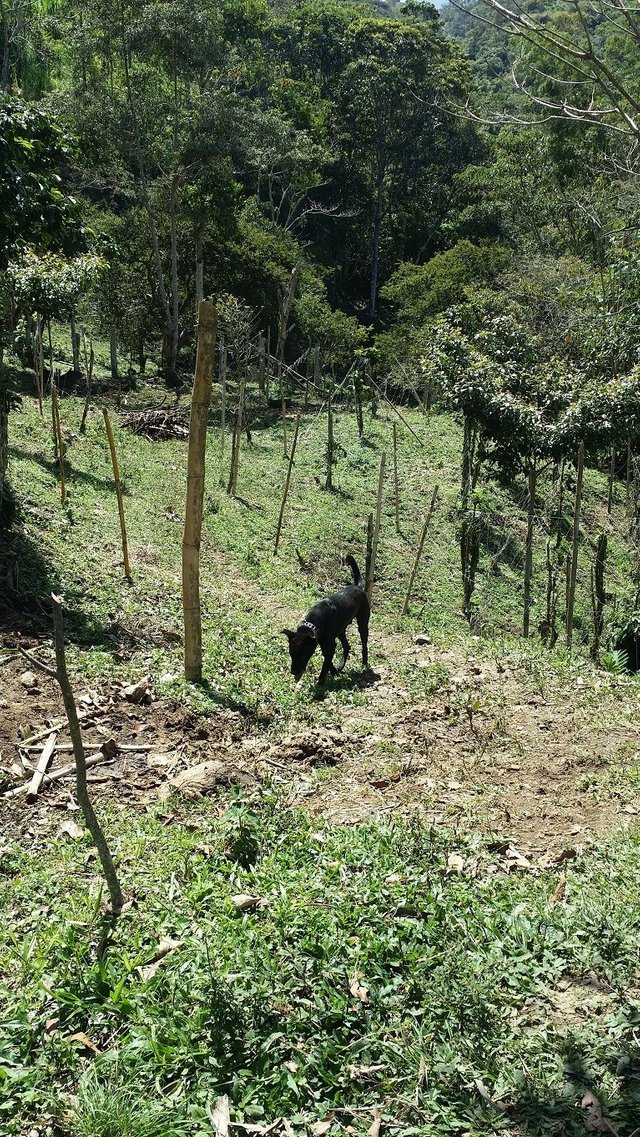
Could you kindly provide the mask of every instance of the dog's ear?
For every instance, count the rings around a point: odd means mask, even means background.
[[[295,634],[294,632],[288,629],[283,629],[282,632],[288,639],[290,641],[292,640]]]

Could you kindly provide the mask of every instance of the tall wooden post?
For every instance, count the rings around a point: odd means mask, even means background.
[[[217,320],[215,307],[211,301],[202,301],[199,307],[197,331],[197,356],[191,406],[182,564],[182,581],[185,636],[184,644],[185,660],[185,678],[194,682],[202,681],[202,635],[199,578],[200,546],[203,509],[207,423],[213,382],[215,342]]]
[[[61,503],[64,507],[66,500],[66,492],[65,471],[64,467],[65,461],[65,453],[62,433],[58,398],[56,384],[52,381],[51,386],[53,418],[57,442],[57,454],[59,463],[60,479]]]

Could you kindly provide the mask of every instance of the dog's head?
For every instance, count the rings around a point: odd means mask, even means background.
[[[291,659],[291,671],[297,683],[300,680],[318,644],[318,632],[314,625],[304,621],[295,631],[283,630],[289,641],[289,651]]]

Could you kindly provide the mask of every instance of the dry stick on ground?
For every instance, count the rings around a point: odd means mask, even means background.
[[[368,577],[365,581],[365,590],[370,601],[371,598],[374,580],[379,536],[381,513],[386,453],[382,452],[380,462],[375,517],[372,539],[371,552]]]
[[[419,563],[422,555],[426,536],[432,516],[434,512],[440,486],[436,485],[434,489],[429,509],[424,521],[420,535],[403,605],[402,614],[405,615],[408,611],[411,596]]]
[[[27,800],[33,800],[37,795],[46,773],[56,745],[57,737],[57,733],[53,732],[46,741],[32,777],[26,789]]]
[[[572,551],[568,581],[566,624],[566,640],[567,646],[571,651],[573,632],[573,620],[577,573],[580,517],[584,464],[584,442],[580,442],[578,453],[573,529]]]
[[[200,545],[203,509],[207,425],[213,380],[215,341],[217,321],[216,309],[211,301],[202,301],[199,307],[197,334],[197,354],[191,408],[187,476],[187,483],[182,556],[182,580],[184,627],[185,676],[189,681],[202,682],[202,635],[199,578]]]
[[[56,769],[50,772],[45,774],[43,780],[45,785],[56,782],[76,772],[76,762]],[[113,761],[101,751],[85,758],[85,766],[87,769],[101,763]],[[29,783],[25,782],[24,784],[4,793],[2,798],[11,798],[23,795],[27,792]],[[32,657],[31,662],[37,666]]]
[[[22,749],[26,748],[32,744],[39,741],[64,726],[64,720],[60,720],[24,739],[19,745]],[[94,708],[78,715],[79,722],[83,722],[89,718],[100,717],[104,717],[106,712]],[[23,654],[27,659],[31,660],[31,656],[22,649],[20,649],[20,654]]]
[[[61,502],[64,507],[66,500],[66,487],[64,467],[65,459],[64,443],[63,442],[59,409],[59,404],[56,384],[52,381],[51,386],[52,406],[54,425],[57,441],[57,446],[60,476],[60,480]]]
[[[86,379],[86,391],[85,402],[79,429],[80,434],[85,434],[87,416],[89,411],[92,387],[92,383],[94,362],[94,352],[91,339],[89,342],[89,354],[87,354],[86,336],[83,328],[82,333],[82,340]]]
[[[277,554],[278,550],[285,508],[288,496],[291,476],[295,455],[298,437],[300,421],[300,414],[297,415],[293,439],[281,505],[276,532],[274,550],[274,554]]]
[[[529,469],[528,478],[528,494],[527,527],[525,547],[524,584],[524,599],[523,636],[528,639],[530,629],[531,589],[533,558],[533,538],[535,501],[537,474],[537,469],[533,466]]]
[[[52,601],[56,663],[55,669],[50,668],[31,656],[27,656],[35,666],[56,680],[60,686],[75,758],[77,798],[80,808],[98,854],[107,883],[111,899],[112,912],[114,916],[119,915],[123,905],[123,898],[112,857],[107,842],[88,795],[86,775],[87,765],[75,702],[66,667],[64,643],[62,608],[60,598],[52,594]]]
[[[399,488],[398,473],[397,450],[397,427],[395,421],[392,426],[393,436],[393,451],[394,473],[394,491],[395,509],[396,531],[399,535],[401,531],[400,523],[399,504]]]
[[[120,525],[125,578],[130,581],[131,577],[123,499],[122,490],[114,437],[107,409],[103,407],[103,414],[112,463],[114,478],[114,484],[117,501]]]

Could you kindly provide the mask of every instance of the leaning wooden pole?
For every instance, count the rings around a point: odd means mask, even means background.
[[[439,486],[435,485],[429,509],[424,521],[420,535],[411,571],[402,609],[402,614],[405,615],[408,611],[412,592],[418,567],[422,556],[426,537],[431,520],[434,512],[439,491]]]
[[[373,531],[370,563],[369,568],[369,578],[365,583],[365,587],[369,601],[371,598],[375,574],[381,515],[385,465],[386,461],[386,454],[382,451],[380,462],[375,517]]]
[[[103,413],[105,425],[111,456],[114,478],[115,489],[119,514],[123,555],[125,578],[130,581],[131,577],[123,499],[122,490],[114,437],[107,409],[103,407]]]
[[[568,649],[571,650],[573,631],[573,620],[577,574],[580,518],[584,465],[584,442],[581,442],[578,452],[573,530],[572,552],[568,580],[566,622],[566,640]]]
[[[57,595],[51,594],[52,603],[56,665],[55,669],[44,664],[24,649],[19,647],[20,653],[40,670],[56,680],[60,688],[69,728],[75,762],[76,788],[78,803],[98,854],[109,890],[113,916],[119,916],[123,906],[123,897],[114,863],[104,833],[93,808],[89,795],[87,781],[87,767],[91,761],[86,759],[75,701],[66,666],[63,620],[61,600]],[[56,741],[53,732],[50,738]]]
[[[62,433],[57,390],[55,383],[52,380],[51,389],[52,401],[54,425],[56,435],[60,477],[61,504],[65,505],[67,493],[66,490],[65,471],[64,467],[65,463],[65,454]]]
[[[296,419],[294,434],[289,459],[283,494],[276,532],[274,548],[274,554],[277,554],[278,550],[285,509],[289,491],[291,475],[296,451],[300,421],[300,414]]]
[[[188,455],[186,500],[182,560],[182,582],[185,637],[184,642],[185,678],[198,683],[202,680],[202,635],[199,578],[200,545],[203,509],[207,425],[213,380],[215,343],[217,321],[216,310],[212,302],[203,300],[199,306],[197,330],[197,354],[191,406]]]

